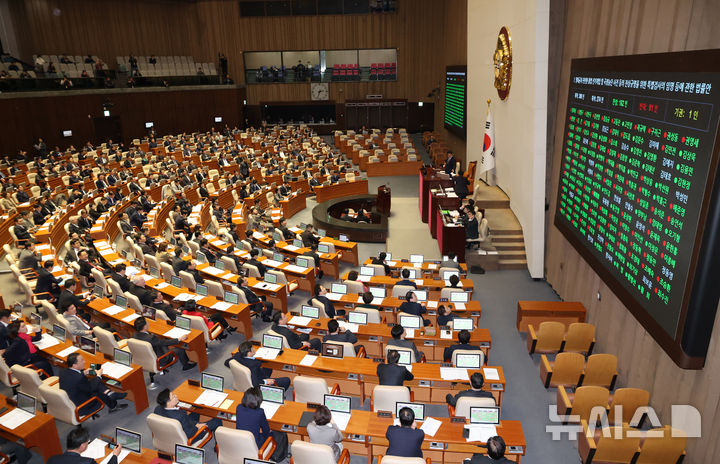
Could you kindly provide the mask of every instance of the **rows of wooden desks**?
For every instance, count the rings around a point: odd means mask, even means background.
[[[354,181],[334,183],[335,184],[315,186],[314,191],[316,194],[316,200],[318,204],[325,202],[332,199],[337,198],[355,195],[369,194],[367,179],[360,179]]]
[[[423,273],[427,273],[431,274],[436,278],[440,278],[439,271],[440,267],[441,267],[439,262],[431,262],[425,261],[418,267],[417,265],[406,260],[387,260],[386,263],[395,273],[399,273],[404,267],[413,268],[417,268],[421,269]],[[460,269],[459,268],[460,275],[467,275],[467,263],[459,263]],[[363,265],[368,265],[372,264],[372,258],[367,258],[363,263]]]
[[[8,441],[15,442],[22,441],[25,447],[29,449],[34,448],[39,449],[45,463],[51,456],[62,453],[62,450],[54,417],[41,411],[36,411],[34,417],[13,429],[0,425],[0,436]],[[9,403],[7,397],[0,395],[0,408],[15,409],[15,405]]]
[[[424,289],[428,290],[428,300],[438,296],[441,289],[446,287],[446,281],[442,280],[424,278],[426,279],[413,279],[418,289]],[[357,280],[370,285],[384,287],[390,289],[402,279],[395,278],[388,276],[359,276]],[[472,279],[460,279],[458,290],[463,290],[468,293],[468,300],[472,299],[474,284]],[[341,275],[341,279],[346,280],[348,273]]]
[[[457,338],[457,332],[450,330],[438,330],[430,336],[424,329],[416,329],[412,338],[406,335],[406,339],[410,339],[416,343],[418,350],[425,354],[427,362],[442,362],[445,348],[458,343]],[[377,357],[384,358],[384,349],[388,341],[392,340],[391,329],[393,324],[379,323],[370,323],[363,325],[358,325],[357,330],[352,332],[358,337],[358,343],[364,345],[368,357]],[[484,353],[486,362],[488,362],[492,342],[490,331],[485,328],[475,328],[471,333],[470,343],[480,347]],[[307,325],[298,323],[299,319],[291,318],[289,322],[290,325],[303,327],[311,330],[311,336],[322,336],[327,334],[327,323],[332,319],[326,318],[314,319]]]
[[[286,349],[274,359],[263,359],[263,364],[277,371],[277,375],[292,377],[299,375],[306,375],[325,378],[330,383],[338,383],[344,393],[365,399],[371,395],[373,389],[378,383],[376,372],[378,364],[373,358],[346,358],[340,359],[318,356],[311,365],[302,361],[309,352],[302,350]],[[415,380],[404,383],[414,392],[416,402],[445,404],[445,397],[447,393],[455,394],[469,388],[469,377],[475,370],[467,370],[468,378],[447,380],[442,378],[442,373],[446,368],[439,364],[427,363],[416,363],[411,366]],[[498,366],[486,366],[481,371],[487,379],[483,388],[493,393],[500,407],[506,382],[502,368]]]
[[[372,411],[352,410],[350,419],[343,433],[343,444],[352,454],[367,455],[369,464],[373,462],[373,457],[385,453],[388,444],[385,435],[388,426],[393,424],[393,417],[380,417]],[[460,463],[474,452],[482,452],[477,448],[478,442],[468,443],[463,436],[463,423],[451,422],[450,418],[435,418],[443,423],[433,437],[427,434],[422,446],[424,457],[431,458],[434,462],[451,463]],[[174,390],[180,401],[190,406],[186,409],[206,417],[218,417],[222,419],[225,426],[234,428],[234,416],[237,405],[242,402],[243,393],[226,389],[227,399],[219,408],[200,404],[196,401],[203,391],[202,387],[190,385],[187,381]],[[307,439],[307,429],[300,424],[303,413],[315,411],[306,404],[286,400],[283,405],[268,419],[271,429],[288,433],[290,442],[299,439]],[[525,452],[526,442],[520,421],[503,420],[497,427],[497,434],[503,437],[510,452],[507,457],[515,456],[518,463]],[[417,389],[413,389],[416,393],[415,402],[424,402],[417,399]]]
[[[318,239],[321,244],[332,244],[339,253],[337,253],[339,261],[347,262],[355,266],[359,263],[358,247],[357,242],[347,242],[328,237],[323,237]],[[298,248],[284,241],[276,242],[275,247],[295,256],[303,253],[309,251],[309,248],[304,247]],[[267,248],[272,237],[256,231],[249,237],[259,246],[263,248]],[[296,234],[296,238],[300,239],[300,233],[304,231],[298,227],[288,227],[289,230]],[[326,254],[327,260],[333,254]],[[324,254],[320,254],[322,262]]]

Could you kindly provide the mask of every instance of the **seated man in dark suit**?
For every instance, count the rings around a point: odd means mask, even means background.
[[[166,388],[159,393],[156,400],[158,404],[155,409],[154,413],[164,417],[177,420],[180,424],[184,432],[189,439],[197,433],[199,425],[205,425],[213,432],[222,425],[222,420],[218,418],[214,418],[204,423],[200,421],[200,415],[197,413],[189,413],[183,410],[178,407],[179,399],[175,393]]]
[[[472,345],[470,343],[471,333],[467,330],[460,330],[457,335],[459,344],[456,344],[445,348],[444,351],[443,358],[445,362],[451,362],[453,353],[456,350],[480,350],[480,347]]]
[[[290,385],[290,379],[286,377],[279,377],[274,379],[270,378],[273,369],[262,367],[262,360],[254,358],[255,353],[251,342],[245,341],[239,345],[238,352],[224,362],[225,366],[229,368],[229,362],[233,359],[250,370],[252,383],[253,387],[258,387],[261,385],[275,385],[287,390]]]
[[[423,454],[421,449],[425,434],[423,430],[417,428],[413,410],[407,407],[402,407],[398,414],[400,426],[390,425],[385,433],[389,443],[387,448],[386,455],[390,456],[409,457],[417,457],[422,458]]]
[[[332,302],[327,298],[326,294],[328,293],[326,288],[320,284],[316,284],[315,287],[314,296],[307,301],[310,306],[312,303],[312,299],[316,299],[323,304],[326,315],[330,318],[334,318],[339,315],[344,315],[346,310],[336,310]]]
[[[400,357],[398,350],[390,349],[387,353],[387,363],[378,364],[376,371],[380,385],[399,386],[403,385],[404,381],[408,380],[409,381],[414,379],[414,375],[403,366],[398,364]]]
[[[51,299],[51,297],[57,299],[60,295],[61,291],[59,285],[62,281],[59,277],[55,277],[51,272],[55,262],[51,259],[44,262],[42,267],[38,272],[38,277],[35,289],[35,293],[38,294],[37,299]],[[48,293],[50,295],[41,295],[44,293]]]
[[[301,234],[301,238],[305,247],[308,247],[314,244],[319,243],[319,239],[314,235],[313,231],[313,227],[311,224],[307,224],[304,231]]]
[[[286,313],[279,311],[274,311],[272,318],[273,324],[271,328],[273,331],[286,338],[291,349],[309,348],[320,351],[322,343],[319,339],[309,339],[309,335],[304,333],[299,335],[291,330],[287,327],[288,319]]]
[[[405,297],[405,301],[400,306],[398,310],[399,313],[404,313],[421,317],[427,312],[426,308],[417,302],[417,297],[413,291],[408,291]],[[424,325],[429,326],[431,321],[423,318]]]
[[[410,271],[411,270],[403,268],[401,272],[402,280],[398,281],[395,285],[411,286],[414,288],[417,288],[417,284],[413,281],[409,279],[410,275]]]
[[[344,209],[340,218],[342,220],[350,222],[355,222],[355,218],[350,215],[350,212],[348,208]]]
[[[0,350],[6,350],[10,343],[8,328],[7,328],[11,321],[10,317],[12,313],[9,309],[0,309]]]
[[[121,263],[117,265],[111,275],[112,280],[118,283],[123,292],[129,291],[131,286],[130,280],[127,277],[125,273],[126,269],[126,265]]]
[[[150,334],[148,330],[148,323],[144,317],[138,317],[133,323],[136,332],[133,334],[133,338],[148,342],[152,345],[154,351],[159,358],[166,353],[169,346],[177,345],[188,337],[184,335],[177,339],[162,339],[154,334]],[[181,348],[173,346],[172,350],[179,360],[183,367],[183,371],[189,370],[196,366],[196,362],[190,362],[186,352]],[[166,357],[161,361],[161,365],[165,365],[172,361],[171,357]]]
[[[477,239],[479,236],[478,226],[478,222],[476,218],[474,210],[470,209],[467,214],[467,222],[465,226],[466,240]],[[470,246],[469,244],[466,244],[466,248]]]
[[[184,260],[182,257],[183,253],[181,247],[175,249],[175,254],[173,258],[171,258],[171,262],[174,271],[177,276],[180,271],[184,271],[187,270],[189,261]]]
[[[267,270],[265,265],[263,264],[257,259],[260,253],[260,249],[254,248],[250,252],[250,258],[247,262],[247,264],[251,265],[256,267],[261,277],[264,278],[265,274]]]
[[[61,293],[55,305],[57,308],[69,306],[70,304],[74,304],[78,310],[78,315],[86,321],[90,321],[90,317],[88,313],[79,309],[85,307],[86,307],[90,300],[94,298],[92,293],[89,298],[83,300],[75,294],[77,283],[74,279],[67,279],[65,282],[65,288]]]
[[[47,464],[96,464],[97,461],[91,458],[81,456],[88,448],[90,437],[89,431],[80,425],[68,432],[66,440],[66,452],[53,456],[47,461]],[[112,454],[107,464],[118,464],[118,456],[122,450],[122,445],[118,445],[113,449]]]
[[[292,231],[291,232],[287,226],[287,221],[284,217],[280,217],[279,223],[278,227],[282,233],[283,237],[284,240],[288,240],[291,241],[296,238],[295,234]]]
[[[273,308],[273,302],[264,301],[264,297],[257,296],[248,286],[248,278],[242,275],[239,282],[239,288],[243,293],[250,307],[251,312],[261,314],[263,321],[268,322],[271,320]]]
[[[356,356],[364,345],[356,345],[358,339],[355,334],[345,329],[340,329],[338,321],[333,319],[328,322],[328,334],[323,337],[323,342],[335,342],[333,341],[350,343],[354,345]]]
[[[484,383],[484,378],[480,372],[476,372],[471,375],[471,389],[462,391],[454,396],[450,394],[446,394],[446,402],[451,406],[455,407],[459,398],[463,397],[484,398],[490,398],[495,399],[491,392],[483,391],[482,387]]]
[[[96,376],[89,379],[88,377],[90,369],[85,369],[85,359],[80,353],[75,352],[68,355],[67,360],[68,368],[62,371],[59,376],[59,386],[66,392],[73,403],[78,406],[90,400],[93,396],[97,396],[102,402],[110,408],[109,412],[112,413],[127,407],[127,403],[117,404],[118,400],[125,398],[126,394],[124,393],[113,392],[104,385],[100,380],[101,370],[96,371]],[[83,415],[88,414],[99,407],[96,400],[80,408],[79,414]]]
[[[152,301],[152,295],[150,291],[145,284],[145,279],[143,275],[134,276],[129,292],[136,296],[139,300],[142,305],[150,305]]]
[[[390,346],[396,346],[408,350],[412,350],[415,355],[415,362],[420,362],[423,355],[417,348],[413,341],[403,339],[404,338],[405,329],[401,325],[397,324],[392,327],[391,332],[392,339],[388,340],[386,344]]]
[[[387,256],[385,252],[382,252],[378,254],[377,258],[373,258],[372,260],[372,264],[378,265],[382,265],[383,266],[385,271],[385,275],[389,275],[391,271],[391,270],[390,266],[386,263],[386,256]]]
[[[487,456],[479,453],[474,453],[472,457],[464,460],[464,464],[505,464],[513,462],[504,457],[506,448],[506,445],[502,437],[498,436],[493,436],[488,439],[486,444],[487,450]]]

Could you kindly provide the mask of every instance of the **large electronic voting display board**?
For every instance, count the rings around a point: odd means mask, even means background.
[[[565,236],[678,364],[686,368],[702,368],[718,302],[718,206],[716,176],[718,161],[718,122],[720,115],[720,51],[704,51],[573,60],[570,74],[555,223]]]

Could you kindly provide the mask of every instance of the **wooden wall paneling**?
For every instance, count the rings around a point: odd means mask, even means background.
[[[720,337],[714,334],[709,347],[705,368],[698,371],[680,370],[553,225],[559,174],[560,148],[563,138],[571,58],[714,48],[720,47],[720,32],[716,26],[720,13],[720,4],[711,0],[631,0],[567,1],[562,60],[560,67],[559,90],[554,118],[553,147],[547,154],[553,158],[548,194],[550,206],[546,219],[546,279],[564,300],[581,300],[589,310],[588,319],[597,326],[597,352],[608,352],[618,355],[620,376],[618,385],[644,388],[651,391],[651,403],[663,423],[670,423],[671,404],[691,404],[702,413],[702,438],[688,440],[688,455],[684,462],[691,463],[716,462],[720,453],[720,423],[714,419],[720,411]],[[715,332],[720,331],[720,310],[716,318]],[[601,302],[594,298],[598,289],[602,295]]]

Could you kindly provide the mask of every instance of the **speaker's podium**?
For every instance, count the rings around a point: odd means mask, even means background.
[[[391,201],[391,189],[384,185],[378,187],[377,197],[376,204],[376,208],[378,213],[388,216],[390,215]]]

